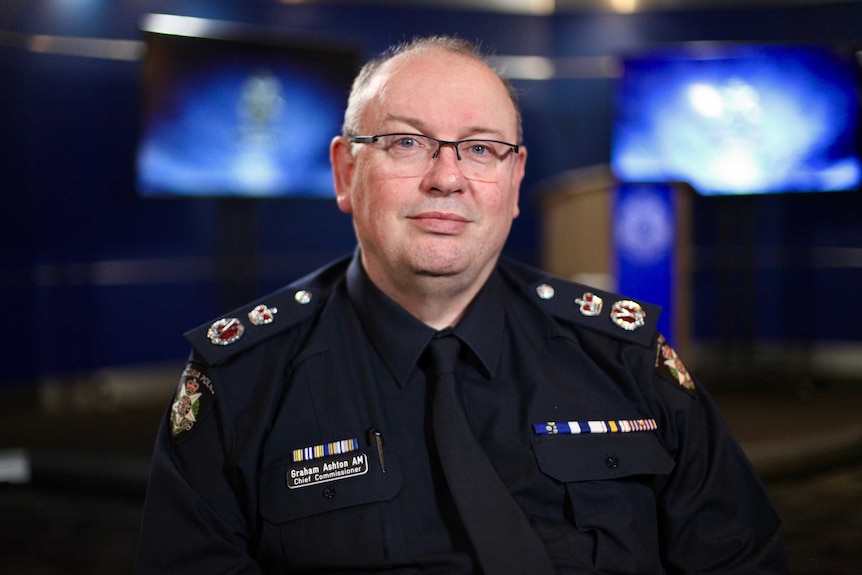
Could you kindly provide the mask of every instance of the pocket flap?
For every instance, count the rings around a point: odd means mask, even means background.
[[[659,475],[669,473],[676,464],[653,433],[620,433],[618,434],[558,434],[534,436],[532,443],[539,467],[543,473],[561,482],[570,482],[609,479],[639,475]]]
[[[386,472],[382,471],[376,453],[372,455],[362,452],[298,463],[284,462],[263,473],[260,488],[260,512],[264,519],[273,523],[280,523],[345,508],[392,499],[403,488],[403,476],[397,460],[392,453],[385,454]]]

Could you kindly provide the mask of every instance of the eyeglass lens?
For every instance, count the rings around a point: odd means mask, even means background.
[[[494,182],[499,181],[501,164],[514,151],[512,145],[491,140],[472,139],[456,142],[449,142],[418,134],[390,134],[377,137],[377,146],[385,152],[390,164],[390,169],[398,175],[408,177],[423,175],[429,169],[431,161],[438,160],[440,155],[446,153],[445,148],[451,148],[451,153],[455,153],[458,164],[465,178],[477,181]]]

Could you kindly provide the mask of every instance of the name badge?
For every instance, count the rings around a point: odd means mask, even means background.
[[[353,453],[323,461],[317,460],[293,467],[286,472],[286,480],[288,488],[295,489],[363,475],[368,472],[368,456],[364,453]]]

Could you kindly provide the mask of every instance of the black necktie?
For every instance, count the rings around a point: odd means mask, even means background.
[[[554,569],[545,547],[502,481],[471,430],[460,398],[454,373],[454,367],[460,348],[460,342],[454,335],[436,336],[428,346],[434,364],[436,380],[433,404],[433,427],[443,470],[458,511],[477,554],[485,575],[522,574],[536,575],[554,573]]]

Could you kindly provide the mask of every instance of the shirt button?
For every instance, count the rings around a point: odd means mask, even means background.
[[[605,463],[606,467],[610,469],[614,469],[618,467],[618,459],[614,456],[610,456],[605,459]]]
[[[335,488],[330,486],[331,487],[327,487],[322,491],[322,495],[325,499],[330,500],[334,498],[336,493],[336,492]]]

